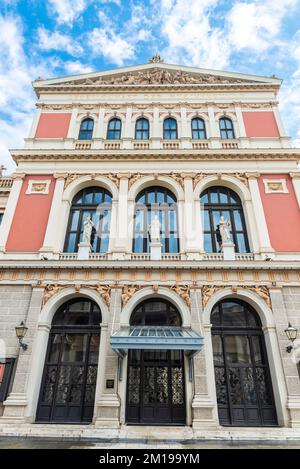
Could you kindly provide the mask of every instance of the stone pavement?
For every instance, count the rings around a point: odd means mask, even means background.
[[[166,441],[140,440],[132,441],[128,440],[120,441],[91,440],[82,440],[78,441],[74,440],[26,438],[0,437],[0,450],[3,449],[95,449],[103,450],[126,449],[142,449],[150,451],[160,449],[180,450],[215,449],[300,449],[300,441],[294,442],[279,441],[275,442],[262,441],[258,442],[251,441],[247,442],[227,441]]]

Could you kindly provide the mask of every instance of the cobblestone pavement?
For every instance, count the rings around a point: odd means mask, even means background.
[[[142,440],[132,441],[127,440],[120,442],[114,441],[106,442],[94,440],[93,441],[83,440],[79,441],[73,440],[69,441],[65,440],[28,438],[20,438],[0,437],[0,450],[3,449],[94,449],[105,450],[122,449],[143,449],[147,450],[166,449],[176,450],[199,449],[300,449],[300,442],[291,441],[291,442],[282,441],[274,442],[256,442],[208,441],[190,441],[178,442],[170,441],[160,442]]]

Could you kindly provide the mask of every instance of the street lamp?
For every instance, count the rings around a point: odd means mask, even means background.
[[[289,340],[293,343],[295,340],[296,339],[298,330],[289,323],[287,328],[285,330],[286,335]],[[286,350],[289,354],[292,350],[293,348],[293,345],[289,345],[291,346],[286,347]]]
[[[19,326],[16,326],[15,329],[16,335],[19,341],[20,347],[25,351],[27,350],[28,346],[28,345],[22,342],[22,341],[25,336],[29,327],[25,326],[24,322],[22,321]]]

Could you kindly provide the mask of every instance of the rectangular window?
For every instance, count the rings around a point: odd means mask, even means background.
[[[7,358],[1,361],[0,362],[0,402],[1,402],[5,401],[8,395],[11,386],[12,379],[15,360],[15,358]]]

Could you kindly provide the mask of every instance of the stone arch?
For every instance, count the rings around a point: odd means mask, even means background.
[[[171,177],[169,176],[160,175],[155,178],[151,175],[147,176],[143,176],[135,182],[130,189],[128,195],[128,199],[134,201],[139,193],[144,189],[148,187],[155,186],[160,186],[164,187],[168,189],[176,196],[177,202],[184,199],[184,191],[180,184]]]
[[[89,175],[82,175],[70,183],[64,191],[63,196],[63,200],[67,201],[71,204],[74,197],[81,190],[87,187],[95,186],[104,188],[111,193],[114,200],[118,199],[118,189],[116,185],[112,180],[107,177],[100,175],[96,175],[94,178]]]
[[[121,326],[128,326],[129,324],[131,315],[136,307],[145,300],[154,298],[167,300],[175,306],[180,314],[182,319],[182,327],[189,327],[191,324],[190,312],[189,308],[183,299],[175,292],[165,287],[159,287],[157,291],[155,292],[152,287],[145,287],[135,293],[124,307],[121,314]]]
[[[102,323],[107,323],[108,321],[109,314],[107,305],[104,302],[100,294],[96,291],[92,289],[85,287],[82,288],[77,292],[74,287],[67,287],[69,288],[64,288],[57,293],[52,296],[44,306],[41,311],[38,323],[38,325],[47,325],[51,327],[53,317],[60,306],[69,300],[76,298],[78,299],[82,298],[86,298],[95,301],[99,307],[101,311],[102,319]]]

